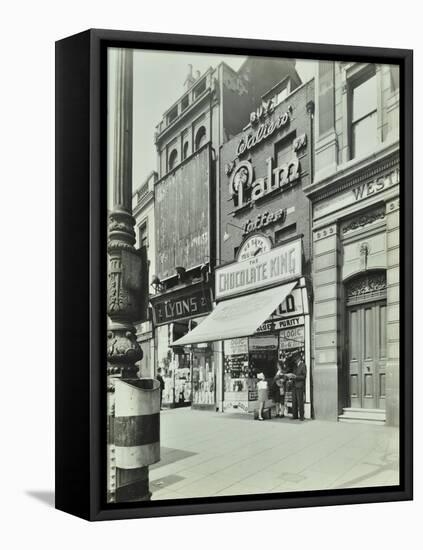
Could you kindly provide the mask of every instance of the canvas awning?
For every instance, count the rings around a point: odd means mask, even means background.
[[[221,302],[204,320],[201,324],[181,338],[173,342],[171,346],[182,346],[228,339],[252,335],[257,329],[287,297],[292,292],[298,281],[258,292],[254,294],[238,297]]]

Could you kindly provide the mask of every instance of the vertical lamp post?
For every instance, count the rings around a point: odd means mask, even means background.
[[[149,499],[148,464],[157,461],[159,452],[158,419],[158,393],[154,380],[140,380],[137,375],[138,367],[134,364],[142,358],[142,351],[136,339],[134,322],[140,319],[141,295],[141,259],[135,248],[134,219],[132,215],[132,150],[133,86],[133,51],[125,48],[117,50],[114,142],[114,161],[112,202],[108,223],[108,325],[107,337],[108,383],[108,455],[107,459],[108,487],[108,502],[140,501]],[[148,444],[142,439],[147,428]],[[150,461],[145,459],[146,451],[150,456]]]

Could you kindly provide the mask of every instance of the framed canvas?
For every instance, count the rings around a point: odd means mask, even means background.
[[[97,30],[89,30],[56,43],[56,508],[89,520],[98,520],[406,500],[412,497],[412,52],[407,50]]]

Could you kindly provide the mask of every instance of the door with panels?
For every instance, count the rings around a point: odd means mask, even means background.
[[[386,321],[386,285],[382,288],[375,289],[370,285],[369,291],[354,295],[349,294],[347,304],[347,340],[348,370],[347,395],[350,408],[375,409],[385,409],[386,361],[386,334],[387,330]]]

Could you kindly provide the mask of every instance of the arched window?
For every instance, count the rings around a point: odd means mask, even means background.
[[[201,126],[197,132],[195,139],[195,150],[197,150],[203,146],[206,142],[206,131],[204,126]]]
[[[168,169],[171,170],[175,167],[178,161],[178,154],[176,149],[174,149],[170,152],[168,160]]]
[[[184,161],[187,157],[188,156],[189,144],[188,142],[185,142],[183,146],[183,159]]]

